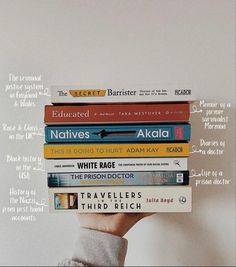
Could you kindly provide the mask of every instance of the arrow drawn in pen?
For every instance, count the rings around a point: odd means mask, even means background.
[[[134,136],[136,133],[136,131],[116,131],[110,132],[112,131],[107,131],[105,129],[101,130],[102,131],[91,133],[93,134],[101,137],[102,138],[109,136]]]

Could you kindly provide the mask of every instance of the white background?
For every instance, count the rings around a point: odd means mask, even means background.
[[[208,101],[224,101],[233,103],[232,116],[235,109],[235,1],[227,0],[111,0],[90,1],[44,0],[0,0],[0,57],[1,121],[14,122],[32,122],[43,125],[43,105],[49,103],[49,99],[39,100],[37,108],[26,112],[13,110],[3,88],[8,79],[8,73],[23,74],[42,74],[45,85],[58,84],[112,84],[121,83],[134,84],[165,83],[192,84],[196,98]],[[126,265],[144,266],[190,265],[215,266],[235,265],[235,162],[234,146],[235,142],[234,124],[224,133],[202,131],[198,120],[195,116],[192,121],[193,127],[193,143],[198,141],[204,134],[209,139],[225,138],[229,144],[223,157],[190,157],[190,168],[223,169],[228,179],[232,179],[232,186],[204,186],[196,189],[193,182],[193,212],[189,214],[159,214],[145,219],[137,224],[127,235],[129,246]],[[78,227],[77,219],[72,215],[52,215],[44,212],[35,223],[14,223],[6,216],[0,215],[0,265],[55,265],[59,260],[71,256]],[[23,142],[19,144],[2,141],[6,139],[5,134],[1,140],[1,206],[7,205],[9,187],[34,187],[44,198],[47,194],[46,177],[41,173],[32,178],[29,184],[20,182],[17,178],[12,166],[4,162],[6,153],[25,152],[42,155],[43,140],[30,144]]]

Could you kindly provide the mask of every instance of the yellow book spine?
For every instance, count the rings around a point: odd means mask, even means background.
[[[56,145],[46,144],[44,146],[44,157],[47,158],[104,158],[109,157],[113,158],[126,157],[184,157],[189,156],[189,143],[151,143],[145,144],[127,143],[123,144],[119,143],[113,143],[111,144],[60,144]]]

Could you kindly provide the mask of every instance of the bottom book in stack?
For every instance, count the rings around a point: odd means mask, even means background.
[[[78,187],[56,188],[49,188],[50,212],[69,212],[92,213],[105,213],[128,212],[191,212],[192,194],[191,186],[114,186],[103,186],[99,187]]]

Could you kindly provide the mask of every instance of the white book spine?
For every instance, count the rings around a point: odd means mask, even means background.
[[[116,158],[94,159],[49,159],[45,161],[45,167],[47,172],[50,173],[76,172],[83,172],[94,171],[98,172],[111,171],[169,171],[183,171],[188,170],[188,157],[178,158]]]
[[[124,87],[120,86],[116,87],[90,86],[58,86],[54,85],[56,86],[51,86],[51,102],[54,103],[102,103],[139,102],[171,102],[186,101],[190,102],[195,101],[191,87],[186,86],[163,86],[159,85],[147,87],[143,86],[129,87]]]
[[[175,186],[167,187],[163,186],[159,187],[151,186],[126,186],[120,187],[93,187],[57,188],[49,188],[49,199],[50,211],[59,213],[62,212],[98,213],[135,212],[191,212],[192,200],[192,192],[190,186]]]

